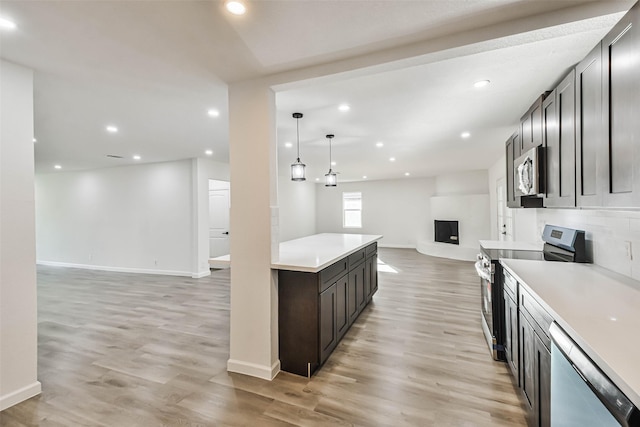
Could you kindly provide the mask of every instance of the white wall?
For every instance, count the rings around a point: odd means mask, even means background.
[[[278,180],[279,227],[280,233],[280,241],[286,241],[310,235],[316,234],[316,189],[317,185],[310,181],[298,182],[291,181],[290,177],[286,176],[280,176]]]
[[[63,172],[36,175],[36,237],[38,262],[83,267],[164,274],[191,275],[199,273],[194,267],[193,259],[197,257],[194,235],[198,218],[194,211],[194,167],[192,160],[136,165],[77,172]]]
[[[37,379],[37,307],[35,257],[34,198],[33,101],[33,71],[4,61],[0,61],[0,187],[0,411],[40,393],[41,386]]]
[[[471,171],[462,171],[449,174],[438,175],[436,178],[436,192],[438,196],[470,195],[475,194],[489,194],[488,177],[488,170],[473,170]]]
[[[381,246],[402,247],[415,248],[419,237],[425,235],[429,208],[429,197],[435,193],[435,179],[431,178],[367,181],[344,183],[339,183],[337,187],[329,188],[321,184],[316,184],[316,229],[318,233],[330,232],[337,233],[381,234],[385,237],[380,242]],[[348,228],[342,228],[342,192],[362,192],[362,228],[358,229]]]

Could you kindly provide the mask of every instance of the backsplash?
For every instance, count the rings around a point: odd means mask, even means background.
[[[640,211],[594,210],[560,209],[536,209],[536,221],[537,235],[541,236],[545,224],[550,224],[584,230],[586,234],[587,244],[587,251],[593,263],[636,280],[640,280]]]

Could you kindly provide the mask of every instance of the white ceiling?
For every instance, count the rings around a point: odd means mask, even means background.
[[[144,163],[204,156],[205,149],[213,149],[215,160],[228,162],[227,83],[260,77],[286,75],[284,82],[305,81],[277,87],[279,165],[284,174],[295,157],[295,110],[306,114],[300,121],[301,155],[310,179],[323,176],[328,168],[328,148],[324,134],[335,133],[333,154],[341,180],[399,178],[409,171],[414,178],[463,169],[489,168],[502,154],[504,142],[529,104],[589,51],[635,1],[446,0],[394,1],[250,1],[245,17],[228,15],[221,1],[1,1],[0,15],[16,21],[17,30],[1,32],[0,57],[35,70],[35,124],[37,172],[50,172],[54,164],[62,164],[65,171],[135,163],[130,156],[140,154]],[[483,90],[474,89],[472,83],[485,78],[493,83]],[[116,135],[104,132],[107,124],[116,124],[120,130]],[[345,114],[336,110],[339,103],[348,103],[352,109]],[[215,119],[206,114],[211,107],[221,114]],[[459,138],[462,131],[473,133],[467,141]],[[294,149],[284,148],[284,142],[294,142]],[[106,157],[119,154],[123,160]]]

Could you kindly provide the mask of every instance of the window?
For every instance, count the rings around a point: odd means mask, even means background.
[[[360,192],[345,192],[343,195],[343,228],[362,228],[362,197]]]

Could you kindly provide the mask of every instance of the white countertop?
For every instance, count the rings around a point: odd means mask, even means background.
[[[479,243],[482,248],[489,250],[493,249],[502,250],[518,250],[539,251],[543,250],[543,242],[531,242],[509,241],[484,240],[480,240]]]
[[[623,392],[635,405],[640,407],[640,342],[637,338],[640,331],[640,283],[629,278],[591,264],[566,263],[542,261],[514,260],[501,260],[503,266],[538,297],[539,301],[556,321]]]
[[[270,265],[274,269],[309,272],[316,273],[343,258],[381,239],[383,235],[344,234],[324,233],[279,243],[279,254],[276,261]],[[230,264],[230,255],[224,255],[219,257],[209,259],[209,264],[215,268],[228,268]]]
[[[312,272],[318,272],[341,259],[381,239],[382,235],[345,234],[323,233],[279,243],[279,258],[271,264],[272,269]]]

